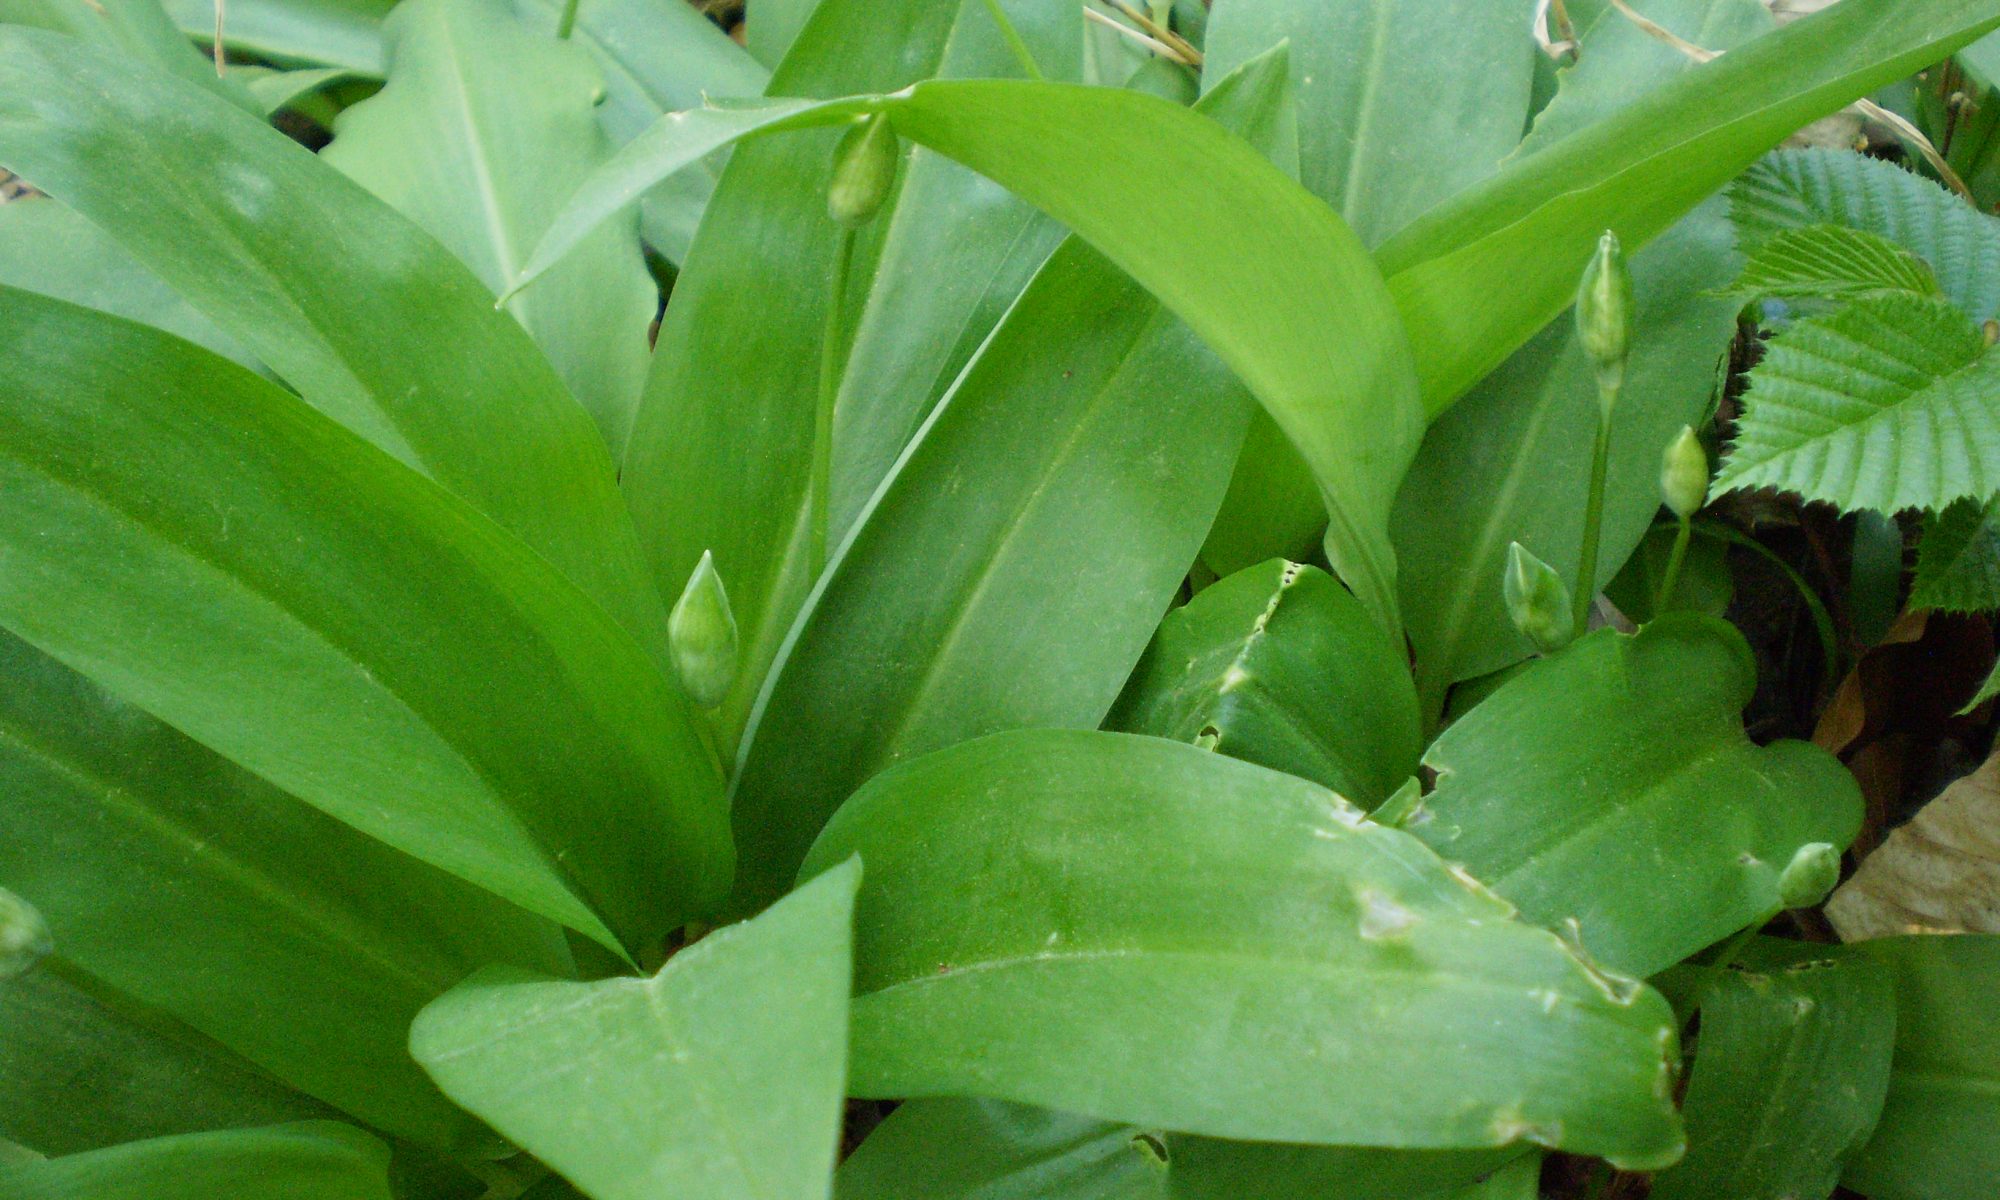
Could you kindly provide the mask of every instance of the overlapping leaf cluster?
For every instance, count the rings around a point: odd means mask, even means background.
[[[1741,973],[1685,965],[1786,901],[1793,862],[1855,837],[1860,796],[1836,761],[1804,743],[1752,744],[1741,724],[1755,669],[1734,628],[1683,612],[1531,662],[1497,595],[1504,546],[1576,547],[1573,420],[1591,402],[1560,312],[1604,227],[1641,246],[1642,324],[1603,557],[1614,572],[1645,530],[1659,445],[1700,403],[1730,314],[1715,192],[1795,128],[2000,26],[1984,0],[1845,5],[1772,33],[1759,6],[1688,4],[1737,49],[1703,68],[1648,54],[1611,8],[1572,1],[1583,57],[1538,89],[1528,3],[1308,0],[1153,8],[1207,47],[1199,74],[1082,27],[1069,0],[753,0],[744,47],[676,0],[232,0],[219,36],[246,65],[216,70],[185,36],[217,33],[206,6],[150,0],[0,0],[0,163],[49,196],[0,207],[0,1197],[652,1198],[1533,1197],[1546,1151],[1601,1157],[1683,1193],[1957,1195],[1995,1164],[1991,1013],[1958,997],[2000,977],[1990,938],[1759,950]],[[1752,277],[1770,295],[1822,288],[1907,322],[1900,375],[1976,374],[1981,339],[1924,323],[1989,275],[1861,221],[1773,236]],[[852,235],[827,218],[829,152],[864,117],[910,143],[879,216]],[[1937,594],[1975,589],[1985,526],[1938,535]],[[669,609],[699,568],[705,657],[698,687]],[[270,126],[276,109],[332,123],[319,154]],[[1901,485],[1987,490],[1972,458]],[[902,1102],[878,1129],[843,1120],[847,1097]],[[1691,1008],[1705,1015],[1682,1116],[1683,1031]],[[1931,409],[1980,415],[1956,384]]]

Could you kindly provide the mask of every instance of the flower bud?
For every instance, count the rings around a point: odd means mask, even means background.
[[[1823,902],[1839,881],[1841,866],[1841,853],[1832,845],[1821,841],[1800,846],[1780,875],[1779,888],[1781,902],[1786,909],[1810,908]]]
[[[705,551],[669,617],[669,646],[673,664],[688,695],[704,709],[718,705],[733,686],[737,674],[738,630],[723,583],[714,567],[711,555]]]
[[[38,911],[24,900],[10,891],[0,887],[0,980],[16,977],[31,969],[52,950],[53,944],[49,929]]]
[[[1503,584],[1503,593],[1509,616],[1518,630],[1544,652],[1554,652],[1569,643],[1575,634],[1570,591],[1554,570],[1516,542],[1511,544]]]
[[[1579,340],[1595,371],[1601,390],[1614,393],[1622,384],[1629,348],[1633,303],[1633,285],[1616,234],[1608,230],[1601,237],[1595,254],[1585,269],[1579,289],[1575,310]]]
[[[1683,426],[1682,430],[1663,452],[1660,477],[1661,494],[1666,507],[1679,518],[1686,519],[1698,511],[1706,501],[1709,484],[1709,460],[1692,427]]]
[[[895,178],[900,154],[899,140],[884,115],[877,113],[848,129],[835,149],[833,170],[828,192],[828,212],[836,223],[850,228],[862,226],[872,219],[887,198]]]

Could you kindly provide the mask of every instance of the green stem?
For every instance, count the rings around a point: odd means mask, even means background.
[[[1598,422],[1594,446],[1589,490],[1573,602],[1574,635],[1580,636],[1587,631],[1589,613],[1594,596],[1612,420],[1619,389],[1601,387]]]
[[[1002,7],[999,0],[984,0],[985,5],[998,26],[1003,37],[1020,66],[1031,80],[1043,82],[1046,78],[1035,59],[1030,48]]]
[[[855,230],[842,227],[834,258],[820,353],[820,367],[815,412],[815,430],[809,489],[809,572],[815,579],[823,571],[827,560],[830,517],[830,487],[834,409],[841,374],[844,367],[842,312],[855,241]]]
[[[1678,527],[1654,606],[1654,617],[1664,612],[1673,596],[1691,539],[1692,523],[1689,517],[1678,517]]]
[[[560,17],[556,35],[560,39],[567,39],[571,36],[576,22],[579,4],[579,0],[565,0],[565,4]]]

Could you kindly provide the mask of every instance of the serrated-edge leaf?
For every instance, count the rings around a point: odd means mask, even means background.
[[[1958,501],[1928,519],[1918,545],[1916,569],[1908,606],[1952,612],[1969,613],[2000,609],[2000,497],[1982,503],[1971,499]]]
[[[1752,373],[1737,431],[1715,483],[1716,493],[1767,486],[1832,503],[1843,511],[1869,509],[1889,513],[1912,507],[1936,509],[1962,498],[2000,493],[2000,356],[1989,354],[1979,330],[1955,307],[1943,300],[1894,294],[1861,299],[1833,313],[1799,321],[1772,341]]]
[[[1818,224],[1800,228],[1780,230],[1753,250],[1732,291],[1748,297],[1850,299],[1889,292],[1934,296],[1941,294],[1935,275],[1920,257],[1869,231],[1833,224]]]

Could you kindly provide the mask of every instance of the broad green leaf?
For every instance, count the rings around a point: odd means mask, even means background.
[[[1477,1148],[1534,1142],[1655,1168],[1679,1157],[1680,1133],[1670,1096],[1677,1047],[1669,1009],[1655,992],[1582,963],[1552,934],[1509,919],[1512,909],[1403,834],[1367,821],[1360,810],[1312,783],[1166,740],[1090,731],[1026,731],[981,738],[904,764],[872,781],[835,815],[805,864],[805,876],[859,851],[869,866],[857,905],[851,1089],[862,1096],[982,1095],[1215,1136],[1410,1148]]]
[[[238,342],[220,330],[102,232],[57,202],[41,198],[0,204],[0,285],[36,292],[156,326],[254,369],[257,364]]]
[[[576,180],[592,171],[610,152],[597,123],[596,103],[603,85],[582,48],[530,32],[513,20],[506,0],[409,0],[384,25],[389,54],[388,85],[374,97],[342,112],[324,158],[414,221],[455,253],[496,296],[507,289]],[[506,304],[596,422],[615,458],[622,453],[649,360],[647,332],[659,299],[629,219],[602,224],[531,291],[516,295]]]
[[[346,67],[379,77],[383,68],[380,25],[397,0],[225,0],[223,29],[226,46],[279,62]],[[198,40],[212,40],[216,27],[215,0],[165,0],[165,6],[181,29]]]
[[[404,1051],[408,1023],[419,1009],[469,972],[496,960],[563,971],[568,959],[558,929],[357,832],[257,779],[11,636],[0,633],[0,882],[34,903],[48,922],[64,962],[199,1031],[289,1084],[383,1130],[445,1150],[482,1140],[478,1127],[436,1092]]]
[[[1690,1145],[1685,1159],[1656,1178],[1651,1196],[1658,1200],[1824,1200],[1833,1192],[1843,1164],[1868,1138],[1884,1105],[1896,1025],[1895,998],[1887,971],[1868,959],[1849,954],[1772,970],[1723,973],[1701,1004],[1701,1033],[1694,1067],[1684,1103]]]
[[[1716,479],[1715,491],[1770,487],[1833,504],[1845,512],[1865,508],[1888,513],[1911,507],[1937,509],[1962,498],[1985,498],[2000,491],[2000,412],[1992,401],[2000,389],[2000,356],[1989,355],[1980,329],[1947,301],[1903,293],[1861,299],[1828,315],[1799,320],[1771,341],[1752,373],[1737,431]]]
[[[761,96],[770,78],[768,70],[687,0],[591,0],[579,4],[572,39],[588,51],[603,77],[605,93],[600,112],[603,127],[614,145],[622,146],[667,113],[697,107],[707,100]],[[647,196],[641,206],[640,226],[650,244],[671,262],[682,262],[726,158],[722,155],[676,177]],[[516,15],[534,31],[551,36],[558,29],[565,0],[511,0]],[[561,181],[574,187],[574,176]]]
[[[1317,782],[1364,808],[1374,808],[1414,773],[1423,747],[1417,702],[1404,653],[1335,580],[1314,567],[1274,560],[1214,583],[1164,619],[1105,727],[1183,741]]]
[[[1895,1047],[1887,1101],[1873,1137],[1842,1173],[1842,1184],[1877,1200],[1957,1200],[1981,1194],[2000,1174],[2000,1023],[1991,999],[2000,988],[2000,936],[1967,934],[1899,937],[1857,943],[1857,948],[1887,964],[1894,978],[1897,1009]]]
[[[1509,620],[1500,591],[1509,544],[1517,541],[1575,584],[1597,411],[1595,379],[1568,319],[1545,329],[1432,427],[1399,494],[1391,526],[1404,581],[1402,601],[1428,711],[1435,714],[1450,684],[1492,673],[1529,656],[1534,649]],[[1718,202],[1704,206],[1633,259],[1637,305],[1628,381],[1611,440],[1599,563],[1603,586],[1642,538],[1659,509],[1658,475],[1661,451],[1684,424],[1698,424],[1710,401],[1733,330],[1737,303],[1710,294],[1728,283],[1734,271],[1729,229]]]
[[[766,0],[753,10],[746,5],[744,17],[746,30],[746,45],[752,55],[768,67],[776,68],[810,17],[816,5],[816,0]]]
[[[59,952],[31,973],[0,982],[0,1036],[8,1050],[0,1056],[0,1136],[48,1155],[65,1155],[152,1137],[334,1117],[335,1111],[282,1084],[220,1044],[67,966]]]
[[[1204,47],[1204,72],[1215,79],[1281,42],[1287,42],[1297,92],[1301,184],[1331,205],[1367,246],[1377,246],[1427,209],[1493,174],[1518,142],[1527,119],[1534,50],[1529,34],[1533,0],[1218,0],[1210,15]]]
[[[1131,1126],[1001,1101],[949,1098],[914,1099],[901,1104],[841,1165],[834,1184],[836,1200],[1047,1200],[1165,1200],[1168,1194],[1168,1166],[1164,1134]]]
[[[259,71],[255,68],[242,67],[235,70],[235,76],[245,81],[245,85],[267,116],[281,111],[333,84],[351,81],[359,77],[359,73],[349,68],[338,67]]]
[[[1547,106],[1537,113],[1527,137],[1521,141],[1516,156],[1533,154],[1637,102],[1650,92],[1696,67],[1697,63],[1679,48],[1669,45],[1606,2],[1592,15],[1572,6],[1580,48],[1574,60],[1557,73],[1558,90]],[[1776,27],[1774,19],[1762,0],[1648,0],[1637,7],[1643,16],[1694,45],[1715,52],[1731,51]]]
[[[1781,150],[1754,165],[1730,187],[1731,214],[1744,250],[1753,252],[1782,232],[1831,223],[1878,235],[1920,257],[1934,272],[1943,295],[1978,321],[2000,312],[2000,219],[1981,213],[1939,185],[1886,161],[1841,150]]]
[[[240,1200],[390,1200],[388,1149],[371,1136],[350,1126],[316,1121],[246,1130],[190,1134],[135,1142],[80,1154],[0,1169],[0,1195],[9,1200],[207,1200],[225,1196]]]
[[[720,929],[680,952],[654,977],[581,983],[547,981],[499,968],[474,977],[424,1010],[411,1032],[411,1051],[447,1092],[597,1200],[805,1200],[826,1195],[841,1131],[853,906],[862,864],[851,861],[834,868],[746,924]]]
[[[2000,501],[1961,500],[1928,519],[1918,549],[1916,570],[1908,606],[1966,613],[2000,609]]]
[[[1460,1195],[1458,1189],[1512,1157],[1531,1164],[1539,1159],[1512,1151],[1413,1151],[1235,1142],[1163,1132],[993,1100],[930,1098],[903,1102],[842,1165],[835,1179],[837,1200],[1147,1200],[1415,1200],[1442,1200]]]
[[[159,0],[0,0],[0,24],[22,24],[68,34],[172,74],[260,117],[264,111],[236,81],[219,75],[210,57],[197,52],[163,9]]]
[[[764,139],[737,149],[676,283],[624,466],[623,484],[642,531],[659,590],[677,596],[703,553],[712,552],[742,630],[743,664],[737,687],[720,707],[716,721],[726,752],[739,737],[770,665],[809,590],[806,512],[822,342],[837,228],[827,216],[825,191],[836,134],[829,130]],[[829,0],[818,8],[770,85],[775,95],[814,97],[901,87],[937,71],[960,22],[992,22],[981,0]],[[683,137],[701,142],[692,157],[706,155],[774,111],[756,109],[672,116],[601,168],[593,179],[617,194],[611,212],[651,184],[641,173],[633,187],[624,167]],[[859,238],[853,275],[856,290],[869,279],[885,220],[880,216]],[[847,119],[864,105],[849,105],[830,115],[780,102],[775,112],[810,120]],[[588,182],[570,207],[588,210],[595,185]],[[535,259],[542,261],[567,219],[559,218]]]
[[[26,641],[316,807],[400,849],[602,941],[640,952],[718,897],[730,863],[716,770],[686,707],[634,639],[518,540],[333,422],[255,375],[149,328],[23,292],[0,292],[0,344],[9,345],[0,397],[0,472],[11,502],[0,509],[0,621]]]
[[[321,410],[469,501],[553,563],[664,661],[664,605],[648,583],[602,438],[523,330],[491,304],[491,292],[429,235],[261,120],[178,80],[66,38],[33,30],[0,29],[0,164],[14,170],[106,232]]]
[[[1755,666],[1748,647],[1732,627],[1711,618],[1674,612],[1628,636],[1601,629],[1524,671],[1441,734],[1424,757],[1438,784],[1402,825],[1521,909],[1524,918],[1551,927],[1577,921],[1583,947],[1613,968],[1643,978],[1779,908],[1778,876],[1799,846],[1813,841],[1845,846],[1859,829],[1862,808],[1858,785],[1836,759],[1808,743],[1789,741],[1756,747],[1743,732],[1740,714],[1755,688]]]
[[[1844,300],[1895,292],[1932,296],[1940,294],[1935,275],[1924,261],[1877,234],[1846,226],[1823,224],[1779,231],[1756,247],[1732,290],[1741,297]]]
[[[1896,5],[1840,4],[1793,23],[1691,71],[1545,150],[1516,160],[1496,176],[1429,211],[1385,244],[1376,255],[1404,317],[1430,414],[1446,408],[1571,302],[1579,274],[1602,230],[1615,229],[1630,251],[1651,240],[1793,131],[1875,89],[1927,66],[2000,23],[1990,0],[1910,0]]]
[[[1024,726],[1094,728],[1103,720],[1186,573],[1220,501],[1252,406],[1226,371],[1187,329],[1091,248],[1073,239],[1051,258],[932,417],[840,550],[784,648],[754,715],[731,799],[739,862],[738,902],[755,904],[781,893],[825,820],[863,781],[893,762],[987,733]],[[1281,59],[1245,70],[1246,87],[1215,94],[1252,124],[1276,112],[1286,93]]]

